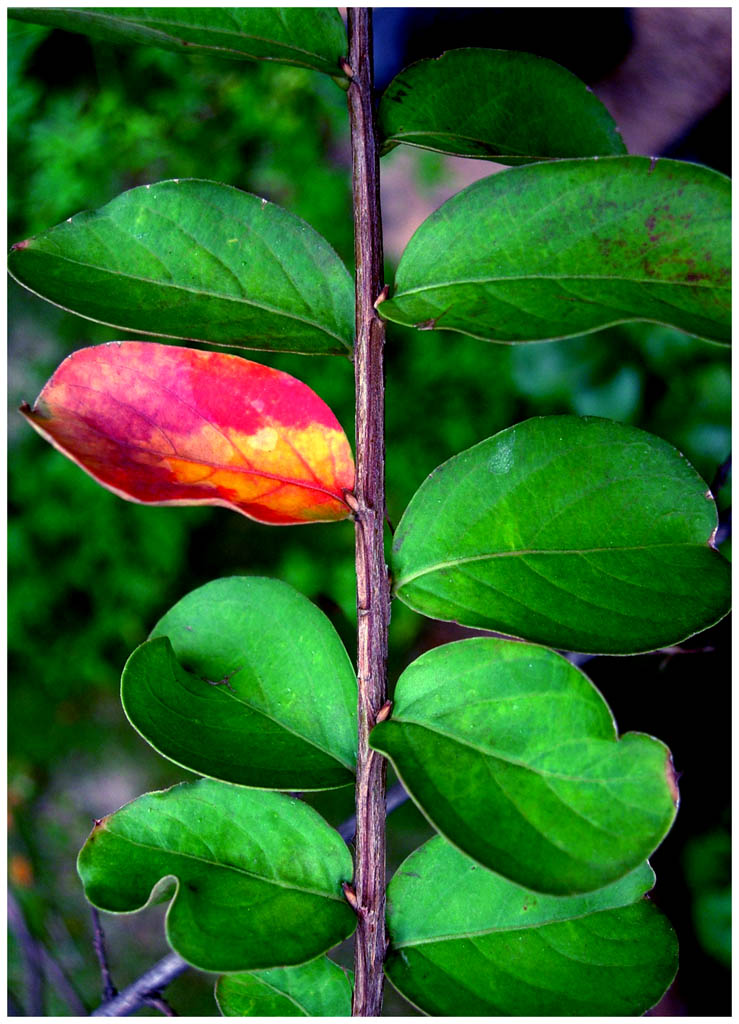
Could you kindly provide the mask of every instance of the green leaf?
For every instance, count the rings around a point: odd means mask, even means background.
[[[150,640],[133,652],[123,671],[121,697],[125,712],[135,729],[161,754],[191,771],[230,783],[259,788],[301,791],[339,787],[353,783],[356,760],[357,680],[343,644],[327,617],[300,593],[281,581],[251,577],[233,577],[210,582],[181,599],[157,624]]]
[[[227,975],[218,979],[215,990],[216,1001],[223,1016],[309,1016],[326,1017],[351,1016],[352,1000],[352,983],[344,970],[325,956],[298,967],[278,968],[268,971]]]
[[[280,794],[245,790],[206,779],[142,796],[96,823],[78,858],[78,869],[88,899],[98,908],[115,913],[134,912],[151,903],[173,897],[166,918],[166,936],[173,949],[197,968],[213,971],[238,971],[299,964],[322,954],[352,933],[357,919],[343,897],[341,883],[352,879],[353,869],[350,853],[340,836],[308,804]]]
[[[475,183],[449,200],[419,227],[404,252],[397,270],[393,297],[379,307],[383,318],[422,329],[448,329],[493,342],[523,342],[568,337],[626,321],[645,320],[672,325],[692,334],[718,342],[730,342],[730,182],[724,176],[698,165],[639,157],[615,156],[543,163],[508,170]]]
[[[652,853],[670,828],[676,812],[677,792],[670,754],[662,743],[644,734],[628,733],[619,741],[609,707],[589,680],[566,659],[544,648],[494,638],[474,638],[436,648],[412,663],[400,677],[395,691],[392,718],[374,727],[369,744],[390,758],[400,779],[434,827],[452,843],[487,868],[542,893],[568,894],[593,891],[623,877]]]
[[[583,896],[560,897],[535,895],[482,868],[437,837],[426,843],[403,863],[388,887],[388,921],[391,945],[384,973],[403,996],[430,1016],[629,1016],[641,1014],[659,1001],[677,969],[677,941],[669,923],[644,896],[655,880],[650,868],[645,864],[614,885]]]
[[[340,74],[339,59],[347,53],[347,39],[341,17],[335,8],[176,7],[156,8],[49,8],[27,7],[9,9],[9,17],[25,21],[47,25],[73,32],[78,32],[113,43],[131,43],[193,54],[203,54],[239,60],[261,59],[310,68],[335,76]]]
[[[395,534],[392,562],[397,597],[427,616],[492,630],[564,650],[611,654],[639,653],[671,645],[715,623],[728,612],[730,600],[730,565],[712,546],[717,522],[716,507],[705,484],[678,451],[662,440],[636,428],[601,419],[564,416],[533,418],[501,432],[449,460],[430,475],[411,500]]]
[[[400,72],[387,87],[379,105],[379,127],[386,153],[400,143],[434,151],[516,165],[554,158],[627,153],[625,145],[608,111],[588,87],[563,67],[547,59],[521,52],[480,48],[463,48],[448,51],[437,58],[418,61]]]
[[[87,318],[127,330],[236,347],[317,354],[345,354],[353,349],[354,285],[344,265],[328,243],[305,222],[266,200],[223,184],[195,179],[174,180],[126,191],[98,211],[80,213],[46,232],[13,246],[9,259],[10,273],[25,287],[51,302]]]

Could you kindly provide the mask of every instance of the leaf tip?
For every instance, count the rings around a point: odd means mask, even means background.
[[[93,826],[91,834],[88,838],[88,842],[94,841],[95,838],[98,833],[106,828],[110,815],[107,815],[99,819],[93,819]]]
[[[26,249],[31,243],[33,239],[29,238],[16,243],[11,246],[11,252]]]

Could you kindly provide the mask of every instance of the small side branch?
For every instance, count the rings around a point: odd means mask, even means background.
[[[93,945],[100,967],[103,986],[103,1001],[111,1000],[118,992],[113,983],[108,963],[105,942],[105,938],[97,908],[93,906],[90,910],[93,924]]]
[[[169,985],[172,981],[190,968],[189,964],[175,952],[166,956],[115,997],[103,1004],[93,1011],[92,1016],[129,1016],[153,999],[161,1000],[161,991]],[[163,1011],[160,1004],[157,1008]]]

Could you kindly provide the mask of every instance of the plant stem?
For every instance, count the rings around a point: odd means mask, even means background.
[[[355,844],[356,860],[354,885],[357,899],[358,924],[355,943],[355,985],[352,1016],[379,1016],[382,1004],[383,964],[385,953],[385,760],[370,750],[367,737],[386,698],[387,635],[390,612],[389,581],[384,555],[384,325],[373,308],[383,286],[383,259],[379,183],[379,166],[372,95],[372,16],[369,8],[348,8],[350,82],[348,97],[352,148],[356,278],[356,334],[355,357],[356,416],[356,569],[357,573],[359,726],[356,795],[357,826]]]
[[[165,957],[129,986],[120,993],[94,1010],[91,1016],[125,1016],[133,1014],[146,1002],[147,998],[158,993],[178,976],[188,970],[190,965],[174,952]]]
[[[100,967],[103,984],[103,1002],[111,999],[118,993],[113,983],[108,961],[104,933],[97,908],[91,905],[91,914],[93,925],[93,945]]]

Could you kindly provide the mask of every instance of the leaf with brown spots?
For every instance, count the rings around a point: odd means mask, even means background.
[[[392,296],[378,308],[382,318],[422,329],[453,330],[484,340],[509,343],[550,340],[588,333],[618,323],[641,320],[666,324],[713,342],[730,343],[731,277],[731,195],[729,179],[705,167],[660,159],[651,170],[648,157],[613,156],[558,161],[513,168],[475,183],[449,200],[419,227],[400,259]]]

